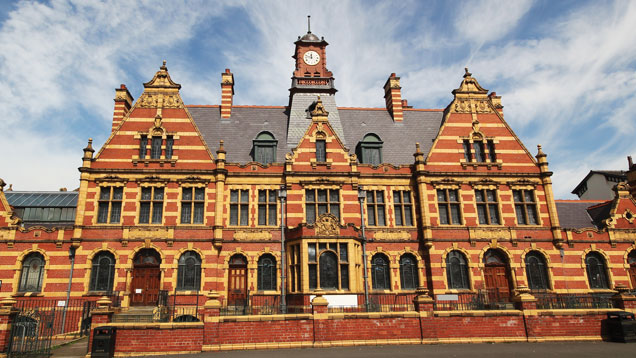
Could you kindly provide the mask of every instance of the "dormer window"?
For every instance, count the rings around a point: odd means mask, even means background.
[[[264,164],[268,164],[274,162],[276,157],[276,153],[277,141],[271,133],[267,132],[261,132],[253,141],[253,160],[260,163]]]
[[[358,153],[361,163],[367,164],[378,165],[382,162],[382,148],[383,142],[377,135],[370,133],[365,136],[358,146]]]

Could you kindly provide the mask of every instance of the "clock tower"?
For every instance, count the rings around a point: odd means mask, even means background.
[[[296,92],[313,92],[318,91],[322,93],[328,93],[332,94],[336,92],[333,84],[334,80],[332,73],[326,69],[326,47],[328,44],[323,38],[319,38],[311,32],[309,22],[308,23],[308,31],[303,37],[299,36],[295,44],[295,51],[292,57],[296,60],[295,69],[292,79],[292,85],[290,90],[292,94]]]
[[[310,114],[319,96],[328,114],[328,120],[335,132],[344,144],[344,138],[338,110],[335,100],[335,95],[337,91],[334,86],[334,79],[332,73],[326,68],[326,47],[328,43],[311,32],[308,16],[308,30],[306,34],[295,41],[295,51],[292,57],[295,59],[295,69],[293,73],[290,91],[288,131],[287,136],[287,144],[289,148],[294,148],[300,141],[311,122]]]

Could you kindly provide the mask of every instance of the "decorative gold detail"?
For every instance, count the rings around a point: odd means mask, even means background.
[[[233,238],[238,241],[261,241],[265,240],[269,241],[272,240],[272,236],[269,231],[261,230],[255,231],[241,230],[235,232]]]
[[[470,238],[475,239],[497,240],[503,240],[505,241],[512,240],[512,234],[509,229],[499,228],[469,228]]]
[[[406,231],[401,230],[399,231],[379,231],[375,232],[374,237],[375,240],[398,241],[408,240],[412,239],[410,233]]]
[[[613,233],[614,239],[626,242],[633,242],[635,237],[636,237],[636,230],[614,230]]]
[[[447,177],[445,178],[440,179],[442,180],[432,181],[431,184],[437,189],[456,189],[460,187],[461,183],[453,178]]]
[[[169,229],[161,227],[153,228],[137,227],[133,227],[129,229],[128,238],[131,239],[169,239],[173,237]]]
[[[327,213],[328,214],[323,214],[319,216],[315,224],[316,236],[339,236],[339,230],[338,219],[334,215]]]
[[[313,110],[311,113],[312,118],[317,117],[327,117],[329,112],[325,109],[320,96],[318,96],[317,101]]]
[[[128,182],[128,179],[120,177],[116,175],[107,175],[105,176],[100,178],[96,178],[95,181],[98,184],[104,182],[113,182],[124,183]]]

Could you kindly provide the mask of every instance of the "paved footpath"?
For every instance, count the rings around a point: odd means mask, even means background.
[[[584,358],[595,358],[599,357],[616,358],[627,357],[632,358],[636,357],[636,343],[627,344],[604,342],[565,342],[561,343],[510,343],[488,344],[451,344],[427,345],[373,346],[305,349],[259,350],[210,352],[195,354],[179,354],[165,355],[170,358],[280,358],[284,357],[305,358],[390,358],[394,357],[415,358],[479,357],[490,358],[497,357],[524,358],[528,357],[553,358],[561,357]],[[52,358],[71,358],[84,357],[86,353],[86,339],[79,342],[57,348],[53,352]]]

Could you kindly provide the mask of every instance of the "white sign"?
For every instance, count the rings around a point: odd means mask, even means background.
[[[357,295],[322,295],[328,302],[329,307],[337,306],[356,307],[358,303]],[[310,302],[316,296],[314,295],[310,295]]]
[[[66,305],[66,301],[64,300],[58,300],[57,302],[57,306],[60,307],[64,307]]]
[[[458,301],[458,295],[456,294],[439,294],[441,295],[437,295],[437,300],[440,301]]]
[[[142,289],[135,289],[135,293],[137,294],[141,294],[142,293]]]

